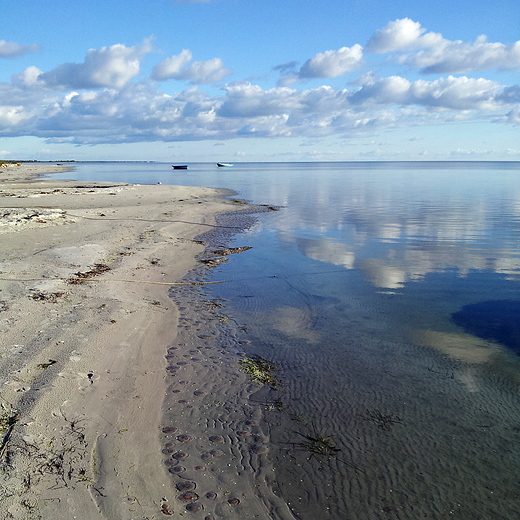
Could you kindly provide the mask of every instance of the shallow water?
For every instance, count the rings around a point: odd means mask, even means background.
[[[225,311],[250,343],[240,345],[249,354],[259,354],[277,365],[280,381],[277,391],[265,388],[247,398],[261,406],[270,441],[269,461],[275,468],[267,482],[290,506],[295,517],[306,520],[327,519],[445,518],[515,519],[520,503],[517,483],[520,476],[520,360],[519,353],[520,293],[520,165],[516,163],[371,163],[239,164],[224,171],[211,164],[195,164],[186,172],[172,172],[169,164],[79,164],[75,176],[81,179],[229,187],[241,198],[284,208],[259,215],[256,225],[233,239],[231,245],[253,247],[212,270],[209,279],[228,281],[211,287],[211,298],[227,299]]]

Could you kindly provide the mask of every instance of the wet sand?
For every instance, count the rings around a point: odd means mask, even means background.
[[[215,226],[215,215],[236,210],[235,204],[222,198],[226,191],[204,188],[42,180],[37,175],[68,169],[64,166],[34,164],[1,169],[0,176],[0,370],[1,439],[0,516],[4,518],[149,519],[185,515],[195,518],[292,518],[286,505],[268,490],[270,468],[265,459],[269,437],[261,429],[261,409],[248,405],[248,396],[259,388],[239,369],[241,330],[215,313],[216,305],[204,300],[196,258],[208,245],[195,237]],[[182,303],[188,297],[190,311]]]

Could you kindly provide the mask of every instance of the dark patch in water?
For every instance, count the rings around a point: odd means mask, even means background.
[[[465,306],[459,311],[452,315],[452,321],[457,325],[463,328],[466,332],[487,340],[492,340],[498,342],[511,349],[518,355],[520,355],[520,301],[508,300],[499,300],[497,301],[487,301]]]

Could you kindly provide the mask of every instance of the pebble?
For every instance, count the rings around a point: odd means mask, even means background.
[[[173,474],[180,474],[185,472],[187,470],[183,466],[177,465],[169,468],[169,472]]]
[[[194,503],[192,502],[186,506],[186,510],[190,512],[199,512],[199,511],[203,510],[203,505],[199,503]]]
[[[198,500],[200,496],[196,493],[192,491],[188,491],[176,497],[181,501],[189,501],[193,502]]]
[[[181,451],[178,451],[172,455],[172,458],[179,460],[184,460],[190,456],[186,453]]]
[[[172,434],[177,433],[179,429],[177,427],[171,426],[167,426],[162,429],[163,433]]]
[[[191,481],[182,481],[178,483],[177,482],[176,488],[180,491],[191,491],[195,489],[196,487],[196,483]]]

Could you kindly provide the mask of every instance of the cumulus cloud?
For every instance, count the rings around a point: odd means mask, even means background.
[[[362,62],[364,50],[359,44],[317,54],[300,66],[296,61],[288,62],[273,68],[285,75],[275,88],[266,88],[246,81],[229,83],[213,96],[196,86],[221,81],[229,72],[219,58],[206,61],[192,61],[192,52],[187,49],[158,63],[153,69],[150,78],[137,79],[143,58],[153,50],[150,41],[130,47],[120,44],[88,51],[83,63],[66,63],[46,72],[34,65],[11,77],[11,83],[0,83],[0,137],[30,135],[44,138],[51,142],[72,142],[80,144],[214,139],[220,141],[241,137],[269,137],[292,136],[312,138],[334,135],[345,137],[358,136],[408,125],[440,124],[473,119],[515,125],[520,123],[520,85],[503,86],[484,78],[457,77],[450,75],[430,81],[423,79],[413,81],[400,74],[381,78],[376,72],[363,70],[360,77],[343,88],[321,85],[314,88],[292,88],[297,79],[338,77],[356,68]],[[392,22],[373,36],[369,42],[372,52],[393,52],[405,63],[426,59],[426,54],[447,44],[439,35],[428,33],[416,22],[405,19]],[[158,82],[170,79],[183,80],[193,85],[181,92],[161,92]],[[490,45],[482,37],[477,43],[485,49]],[[511,46],[509,63],[514,63],[515,47]],[[437,63],[448,58],[441,51]],[[478,61],[467,54],[468,63]],[[505,49],[495,45],[498,55]],[[476,44],[467,45],[476,52]]]
[[[120,44],[116,44],[109,47],[103,47],[99,50],[93,49],[88,50],[84,62],[80,64],[74,63],[66,63],[59,66],[49,72],[40,74],[37,79],[49,88],[62,88],[87,89],[103,87],[112,88],[121,88],[140,73],[140,64],[145,55],[152,51],[151,41],[147,38],[142,44],[130,47]],[[27,68],[23,74],[27,74]]]
[[[336,51],[331,50],[316,54],[314,57],[306,61],[299,71],[299,78],[333,78],[341,76],[355,68],[361,60],[363,55],[363,49],[358,43],[351,47],[343,47]]]
[[[191,61],[192,57],[192,53],[188,49],[183,49],[179,55],[175,55],[170,58],[165,59],[153,68],[151,76],[155,80],[161,81],[173,78],[179,75],[181,69]]]
[[[405,57],[400,61],[416,68],[420,68],[422,73],[434,73],[438,74],[447,73],[466,73],[480,70],[493,69],[509,70],[514,69],[520,69],[520,41],[515,42],[512,46],[507,46],[501,43],[489,43],[486,36],[479,36],[474,43],[467,43],[460,41],[449,41],[443,40],[436,45],[429,49],[421,51],[414,55]]]
[[[426,30],[422,28],[420,23],[414,21],[408,18],[404,18],[390,22],[382,29],[377,30],[369,40],[365,48],[366,52],[377,53],[386,53],[398,51],[415,50],[430,47],[442,41],[442,35],[432,32],[425,34]]]
[[[31,88],[36,87],[44,87],[44,82],[39,80],[40,76],[43,74],[41,70],[34,66],[30,66],[20,73],[12,75],[12,83],[17,86],[24,88],[25,87]]]
[[[331,50],[316,54],[315,56],[307,60],[299,70],[297,70],[297,62],[293,61],[278,65],[273,67],[273,70],[280,72],[281,76],[278,82],[278,87],[289,87],[300,79],[321,78],[335,78],[343,75],[359,66],[363,56],[363,49],[361,45],[356,44],[351,47],[343,47],[338,50]]]
[[[406,53],[398,55],[397,62],[420,69],[423,74],[462,73],[467,73],[480,70],[495,69],[509,70],[520,68],[520,40],[509,46],[499,43],[488,42],[486,35],[481,35],[472,43],[444,39],[440,33],[428,32],[417,22],[405,18],[388,23],[383,29],[377,30],[369,40],[365,48],[366,52],[377,53]]]
[[[8,42],[4,40],[0,40],[0,58],[14,59],[25,55],[29,53],[34,52],[40,49],[40,46],[36,44],[26,45],[19,44],[14,42]]]
[[[441,78],[434,81],[419,80],[412,82],[398,76],[394,76],[370,81],[364,85],[349,97],[350,102],[354,104],[360,104],[413,105],[459,110],[480,110],[496,108],[499,94],[499,85],[491,80],[456,77]]]
[[[219,140],[255,136],[272,137],[287,136],[316,137],[334,134],[352,136],[403,125],[447,122],[461,117],[494,120],[515,124],[519,122],[518,104],[511,99],[498,84],[489,80],[451,77],[430,81],[421,80],[413,81],[397,76],[385,78],[372,78],[359,86],[348,89],[336,89],[326,86],[303,90],[277,87],[266,90],[248,82],[233,83],[224,87],[223,95],[209,95],[195,86],[171,95],[158,91],[151,82],[136,83],[128,82],[120,89],[109,88],[85,90],[51,91],[46,88],[20,89],[17,85],[0,84],[0,136],[32,135],[50,139],[70,138],[79,143],[154,141],[173,141],[211,139]]]
[[[154,80],[162,81],[170,79],[183,80],[187,80],[193,85],[219,82],[232,71],[228,69],[225,69],[221,58],[215,58],[211,60],[194,62],[188,65],[192,58],[192,54],[188,49],[184,49],[181,53],[165,60],[161,62],[153,68],[151,76]]]

